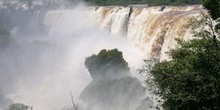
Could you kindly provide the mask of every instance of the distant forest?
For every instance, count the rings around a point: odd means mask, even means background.
[[[201,4],[201,1],[203,0],[85,0],[85,1],[95,5],[125,5],[123,6],[134,4],[142,4],[157,5],[186,5]]]

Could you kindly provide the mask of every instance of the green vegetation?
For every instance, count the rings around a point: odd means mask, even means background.
[[[215,31],[216,32],[210,32],[207,30],[200,32],[196,33],[195,36],[202,36],[198,39],[194,39],[189,41],[185,41],[177,40],[177,41],[180,46],[179,48],[171,50],[168,54],[170,55],[171,59],[170,61],[166,61],[158,62],[155,60],[149,61],[145,61],[146,63],[143,69],[139,72],[144,73],[149,73],[146,82],[151,91],[156,94],[161,96],[163,100],[163,104],[162,105],[165,110],[219,110],[220,108],[220,57],[220,42],[218,38],[213,39],[215,35],[219,35],[219,33]],[[216,33],[213,35],[210,33]]]
[[[85,59],[85,65],[90,73],[93,79],[97,79],[108,78],[108,76],[112,76],[110,74],[119,76],[125,74],[130,71],[129,70],[128,64],[124,59],[122,53],[116,49],[111,50],[107,50],[103,49],[97,55],[93,55]]]
[[[203,5],[209,12],[212,18],[215,20],[220,17],[220,0],[203,0]]]
[[[30,107],[31,109],[33,108],[26,105],[20,103],[16,103],[11,105],[10,105],[8,109],[6,110],[29,110]]]
[[[146,81],[147,84],[152,84],[148,87],[155,88],[150,90],[154,91],[152,92],[162,97],[163,103],[163,109],[168,110],[219,110],[220,108],[220,53],[220,39],[219,41],[220,34],[219,21],[213,21],[211,18],[216,19],[220,17],[217,13],[219,12],[219,8],[211,8],[206,3],[213,0],[204,0],[204,4],[209,11],[211,17],[204,15],[202,19],[197,22],[194,27],[196,39],[188,41],[177,40],[179,48],[171,50],[168,53],[171,57],[170,61],[154,62],[156,61],[150,62],[146,61],[146,65],[144,65],[145,68],[141,69],[140,73],[146,73],[147,71],[149,77]],[[217,7],[220,5],[217,3],[212,5],[213,7]]]
[[[210,38],[203,38],[199,40],[193,40],[186,42],[178,41],[181,47],[177,49],[170,51],[170,55],[173,59],[170,61],[165,61],[158,63],[153,67],[151,72],[154,77],[155,84],[157,85],[158,89],[157,93],[163,97],[164,101],[163,106],[165,110],[219,110],[220,108],[219,102],[220,100],[220,56],[219,58],[220,52],[220,40],[215,43],[219,46],[217,47],[213,44],[213,40]]]
[[[192,4],[200,4],[201,2],[201,0],[84,0],[87,2],[97,5],[122,5],[126,6],[127,5],[138,4],[142,4],[157,5],[177,5]]]

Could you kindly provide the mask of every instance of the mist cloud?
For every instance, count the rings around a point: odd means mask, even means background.
[[[0,100],[4,99],[4,102],[12,102],[7,98],[11,98],[15,102],[20,102],[34,107],[34,110],[59,110],[65,106],[71,105],[69,93],[71,90],[77,100],[78,96],[83,89],[91,80],[91,79],[87,70],[84,66],[84,62],[85,58],[95,53],[97,53],[102,49],[110,49],[117,48],[123,52],[124,58],[128,61],[131,71],[136,71],[137,68],[144,57],[141,52],[128,43],[125,38],[121,38],[117,36],[113,36],[104,30],[100,30],[92,18],[92,15],[87,12],[84,7],[68,10],[62,10],[50,11],[46,13],[45,18],[41,22],[50,29],[47,35],[41,35],[41,31],[25,35],[17,35],[16,33],[12,36],[16,43],[12,44],[1,51],[0,60],[0,89],[4,95],[1,96]],[[29,27],[30,30],[35,30],[36,28]],[[21,24],[25,24],[25,22],[21,22]]]

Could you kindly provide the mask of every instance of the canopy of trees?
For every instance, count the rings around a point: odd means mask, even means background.
[[[7,110],[31,110],[33,108],[26,105],[20,103],[16,103],[11,105],[10,105],[8,109]],[[29,109],[29,108],[30,108],[31,109]]]
[[[103,49],[97,55],[93,55],[85,59],[85,65],[90,73],[92,78],[95,80],[100,79],[105,80],[110,78],[111,79],[115,77],[119,77],[126,76],[128,75],[129,71],[128,63],[124,60],[122,53],[116,49],[111,50],[107,50]]]
[[[220,17],[220,0],[203,0],[203,5],[209,12],[212,18],[215,20]]]
[[[156,64],[151,71],[155,79],[154,79],[159,88],[158,92],[163,98],[165,100],[163,105],[164,109],[169,110],[219,110],[220,108],[220,61],[220,42],[217,41],[218,48],[215,44],[214,46],[212,38],[204,38],[200,40],[193,40],[186,42],[178,41],[182,48],[174,49],[176,50],[171,50],[170,54],[173,60],[169,61],[164,61]]]

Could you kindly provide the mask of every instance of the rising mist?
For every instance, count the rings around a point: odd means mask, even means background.
[[[1,48],[0,61],[0,102],[5,102],[0,104],[0,108],[4,108],[13,102],[23,103],[34,107],[34,110],[60,110],[65,107],[71,106],[71,102],[69,93],[71,91],[76,101],[82,103],[78,97],[80,93],[88,83],[92,80],[87,70],[84,65],[85,58],[95,53],[97,53],[102,49],[108,49],[117,48],[122,51],[125,59],[128,63],[132,73],[136,75],[136,69],[140,68],[140,66],[144,57],[143,53],[133,46],[123,38],[116,35],[115,36],[111,35],[106,31],[101,29],[97,26],[93,17],[86,10],[86,5],[81,5],[69,10],[63,10],[63,9],[51,11],[49,10],[42,12],[42,10],[38,10],[38,13],[33,13],[26,17],[30,18],[29,21],[12,19],[17,24],[6,29],[11,33],[12,40],[7,47]],[[8,18],[14,18],[15,14],[9,14]],[[18,14],[16,18],[25,16],[26,15]],[[34,17],[39,17],[44,19],[37,19]],[[39,30],[43,28],[43,30]]]

